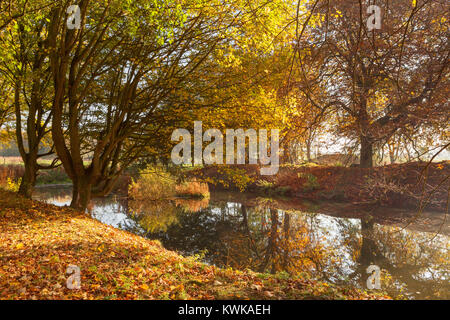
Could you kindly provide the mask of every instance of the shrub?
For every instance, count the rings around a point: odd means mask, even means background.
[[[291,191],[291,187],[289,186],[280,186],[275,189],[275,193],[278,195],[286,195],[290,193]]]
[[[68,176],[65,172],[63,167],[58,167],[53,169],[47,170],[40,170],[36,181],[37,184],[56,184],[67,183],[71,182],[70,178]]]
[[[174,197],[176,192],[176,182],[174,177],[160,167],[150,165],[145,169],[139,171],[139,178],[135,181],[133,179],[129,187],[129,196],[134,199],[146,199],[153,200],[166,199]]]
[[[0,187],[4,188],[5,189],[11,190],[11,188],[14,188],[14,184],[18,186],[20,185],[20,180],[24,173],[24,167],[21,165],[0,165]]]
[[[266,192],[273,188],[274,186],[275,185],[271,182],[264,180],[258,180],[256,183],[257,187],[264,192]]]
[[[271,182],[264,180],[258,180],[256,183],[257,187],[260,191],[269,195],[280,195],[282,196],[287,194],[291,191],[291,187],[289,186],[275,186],[275,184]]]
[[[306,192],[310,192],[316,190],[320,188],[320,185],[318,181],[317,182],[317,177],[310,173],[300,173],[298,174],[299,178],[303,178],[307,180],[303,183],[303,190]]]
[[[220,174],[222,178],[218,178],[217,182],[221,184],[226,188],[233,186],[240,191],[244,192],[249,185],[254,182],[254,179],[247,174],[245,169],[238,168],[229,166],[219,166],[217,169],[218,174]]]
[[[14,192],[18,192],[19,190],[22,178],[19,178],[16,183],[13,179],[9,178],[7,178],[6,190]]]
[[[177,179],[170,173],[165,170],[161,167],[151,165],[144,169],[139,171],[139,176],[136,181],[133,179],[129,187],[129,196],[134,199],[145,200],[153,200],[170,199],[179,196],[191,198],[209,198],[209,189],[207,183],[201,182],[196,180],[183,182],[177,185]]]

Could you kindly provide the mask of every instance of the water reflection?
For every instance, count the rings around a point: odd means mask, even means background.
[[[89,209],[93,217],[103,222],[152,239],[159,239],[166,248],[188,255],[201,254],[204,261],[218,266],[272,273],[279,272],[357,286],[364,288],[367,277],[366,268],[373,263],[382,269],[382,287],[394,296],[403,295],[410,298],[449,298],[449,244],[447,236],[429,232],[421,232],[387,224],[378,224],[376,218],[364,212],[354,215],[336,213],[332,216],[321,213],[321,205],[308,205],[305,210],[278,208],[277,203],[264,198],[250,203],[241,200],[234,202],[229,200],[230,193],[226,199],[212,195],[211,200],[180,200],[160,202],[156,201],[129,201],[125,198],[116,196],[95,200]],[[36,197],[60,205],[70,204],[70,190],[56,189],[38,190]],[[391,221],[397,222],[398,213]],[[442,230],[449,230],[446,224]]]

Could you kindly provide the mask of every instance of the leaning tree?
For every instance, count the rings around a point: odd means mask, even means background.
[[[234,33],[243,13],[240,1],[207,1],[157,1],[150,3],[143,1],[126,2],[111,0],[101,4],[87,0],[81,0],[78,4],[80,11],[80,28],[68,29],[66,11],[70,3],[62,1],[60,6],[54,8],[51,16],[49,41],[50,51],[50,65],[53,78],[54,96],[52,107],[52,136],[56,151],[68,175],[74,183],[72,206],[84,209],[92,197],[104,195],[109,192],[123,169],[140,156],[144,147],[153,144],[158,129],[167,125],[180,110],[167,104],[167,100],[170,95],[188,85],[189,77],[201,66],[220,43],[227,40],[229,34]]]

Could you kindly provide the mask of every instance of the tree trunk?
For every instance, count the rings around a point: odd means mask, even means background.
[[[390,143],[388,141],[388,148],[389,154],[390,164],[394,164],[395,162],[396,157],[395,154],[395,146],[394,142]]]
[[[361,146],[360,155],[360,167],[365,168],[372,168],[373,166],[373,143],[366,137],[362,136],[360,139]]]
[[[310,161],[311,163],[311,142],[308,140],[306,144],[306,154],[308,164]]]
[[[79,190],[78,209],[84,211],[86,210],[91,199],[91,187],[90,185],[86,185],[86,188],[84,188],[81,190]]]
[[[37,172],[37,157],[33,155],[29,154],[26,158],[25,165],[25,171],[22,177],[18,193],[29,199],[31,199],[33,190],[33,188],[36,182]]]
[[[92,193],[92,184],[88,182],[88,181],[87,177],[86,179],[85,177],[77,179],[76,187],[74,182],[74,184],[73,195],[76,196],[76,199],[72,199],[71,207],[72,207],[81,211],[85,211],[86,210],[91,199]]]
[[[390,164],[395,164],[395,158],[393,150],[392,153],[390,150],[389,154],[390,158]]]
[[[70,207],[75,208],[76,208],[78,200],[78,182],[74,179],[71,181],[73,182],[72,195],[72,200],[70,206]]]

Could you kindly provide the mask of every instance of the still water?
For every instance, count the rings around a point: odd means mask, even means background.
[[[258,198],[239,193],[212,193],[210,199],[197,200],[135,201],[117,195],[94,200],[88,210],[93,217],[106,224],[152,239],[158,239],[166,248],[187,256],[195,255],[202,261],[222,267],[231,267],[235,269],[249,269],[260,272],[272,273],[281,272],[283,276],[297,275],[342,284],[366,288],[367,275],[366,270],[369,265],[378,265],[381,269],[381,287],[393,296],[400,296],[410,299],[450,299],[449,288],[450,261],[448,252],[450,227],[444,213],[432,212],[410,212],[396,209],[380,208],[369,210],[347,204],[296,202],[280,199]],[[71,204],[71,187],[41,187],[36,189],[35,199],[62,206]]]

